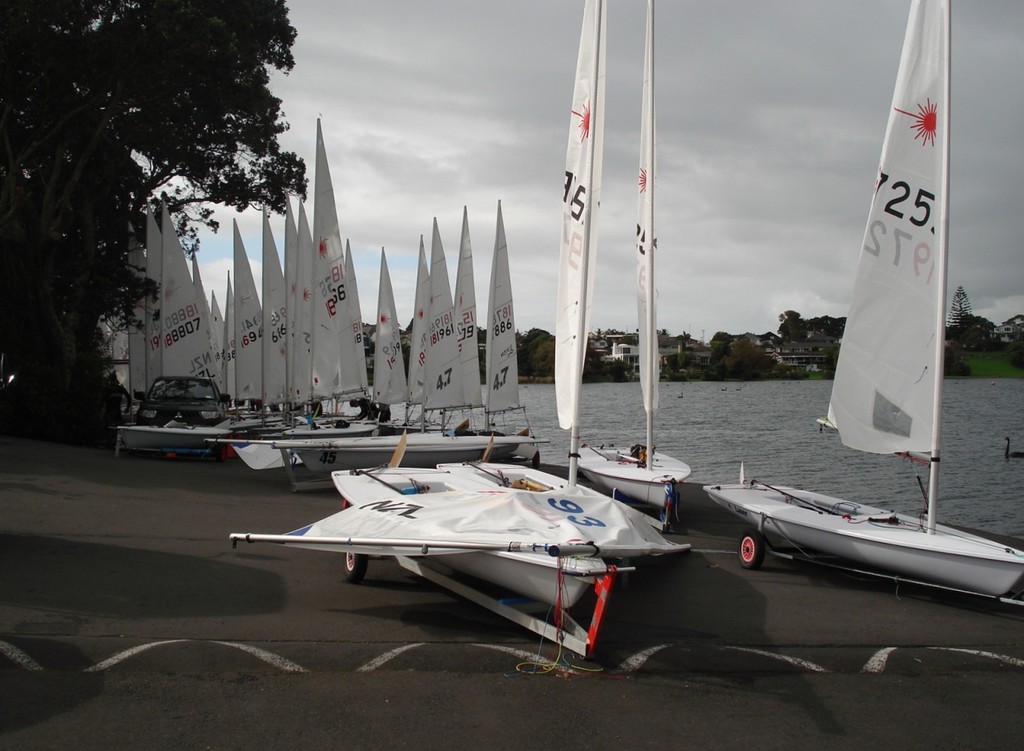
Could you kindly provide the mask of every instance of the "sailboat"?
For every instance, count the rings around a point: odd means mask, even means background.
[[[676,553],[690,548],[667,541],[650,526],[645,515],[598,492],[578,485],[574,474],[554,487],[536,489],[522,478],[503,477],[497,483],[493,477],[436,467],[429,483],[405,476],[399,449],[388,470],[336,472],[331,476],[347,507],[336,514],[283,535],[231,534],[232,542],[271,542],[345,553],[347,562],[369,553],[393,556],[402,566],[585,656],[593,652],[609,592],[625,558]],[[570,217],[578,204],[582,211],[597,196],[588,193],[593,163],[602,131],[605,9],[604,0],[586,0],[572,110],[589,113],[582,140],[573,124],[567,170],[582,188],[572,196],[579,204],[566,203],[566,214],[575,225],[565,233],[564,240],[582,239],[584,248],[575,243],[564,247],[563,260],[577,247],[583,253],[574,257],[577,267],[586,267],[586,248],[592,234],[589,211],[585,222]],[[529,598],[537,613],[495,597],[452,575],[456,571]],[[598,595],[589,627],[583,628],[566,612],[592,585]],[[566,371],[579,381],[582,370],[574,365]],[[579,414],[578,405],[564,405],[568,414]],[[363,573],[355,568],[351,572],[356,579]],[[590,141],[581,149],[580,140]]]
[[[939,500],[940,427],[945,332],[944,319],[948,235],[949,93],[949,0],[913,0],[887,129],[829,408],[829,421],[838,429],[843,444],[851,448],[879,454],[902,452],[927,455],[930,466],[926,512],[914,516],[811,492],[754,481],[704,487],[715,501],[753,525],[740,540],[740,560],[743,567],[758,568],[768,545],[778,541],[805,557],[833,556],[874,573],[1023,604],[1024,552],[1002,543],[936,523]]]
[[[640,375],[646,419],[646,442],[626,449],[587,444],[580,448],[579,468],[595,486],[623,500],[657,508],[665,528],[677,512],[680,495],[678,485],[689,477],[691,470],[687,463],[655,450],[653,423],[657,408],[660,364],[655,313],[655,255],[657,248],[654,231],[655,151],[654,74],[654,1],[649,0],[644,70],[636,252],[637,258],[637,290],[639,327]]]

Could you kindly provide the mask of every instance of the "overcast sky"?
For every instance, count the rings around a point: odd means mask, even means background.
[[[661,0],[656,7],[658,327],[695,336],[776,330],[781,311],[845,317],[893,90],[909,7],[907,0]],[[517,330],[554,329],[562,187],[583,2],[579,0],[374,0],[290,0],[290,19],[297,31],[294,71],[271,81],[291,128],[281,144],[306,159],[312,199],[316,117],[322,120],[342,235],[351,242],[364,322],[375,320],[380,248],[386,249],[400,320],[410,320],[419,237],[425,235],[428,254],[432,219],[436,217],[453,277],[463,206],[468,206],[480,319],[485,315],[497,202],[502,201],[515,297]],[[975,313],[998,323],[1024,310],[1024,4],[1016,0],[953,0],[949,299],[958,284],[965,288]],[[609,0],[605,158],[592,328],[635,330],[637,314],[632,287],[645,0]],[[204,282],[223,304],[226,273],[231,266],[231,219],[237,217],[258,284],[262,269],[259,213],[219,209],[220,233],[202,233],[199,259]],[[284,217],[270,218],[279,250],[283,255]]]

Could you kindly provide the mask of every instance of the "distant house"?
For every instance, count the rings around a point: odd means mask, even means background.
[[[830,352],[838,347],[839,343],[835,338],[814,332],[806,340],[783,342],[778,344],[773,355],[778,362],[789,367],[802,368],[810,372],[823,371],[828,363]]]
[[[1008,343],[1014,342],[1020,340],[1024,332],[1024,328],[1020,325],[1012,321],[1011,321],[995,327],[993,333],[1001,342]]]

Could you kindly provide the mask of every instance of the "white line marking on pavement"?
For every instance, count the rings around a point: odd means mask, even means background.
[[[885,670],[889,656],[898,648],[895,647],[888,647],[879,650],[867,661],[863,667],[861,672],[870,673],[881,673]]]
[[[793,657],[767,651],[750,648],[731,646],[726,648],[728,649],[756,654],[775,659],[815,672],[830,672],[823,667],[812,662]]]
[[[358,668],[356,672],[371,672],[408,650],[423,645],[423,643],[411,643],[391,650],[382,654]]]
[[[308,672],[305,668],[275,653],[253,646],[239,643],[220,641],[215,641],[214,643],[235,648],[248,653],[269,664],[274,667],[286,672],[296,672],[303,673]]]
[[[964,653],[996,660],[1017,667],[1024,667],[1024,660],[1008,656],[986,651],[960,648],[940,647],[928,647],[930,649]]]
[[[476,643],[472,646],[480,647],[509,654],[521,660],[531,661],[536,660],[543,660],[543,657],[537,653],[503,645],[499,645],[482,643]]]
[[[187,641],[183,639],[173,639],[153,642],[136,646],[118,653],[109,658],[90,667],[86,668],[84,672],[101,672],[130,657],[157,646]]]
[[[658,652],[672,645],[669,644],[662,644],[641,651],[629,657],[621,663],[617,670],[623,672],[634,672],[644,665],[648,659]]]
[[[39,671],[43,670],[42,666],[21,649],[5,641],[0,640],[0,652],[11,661],[24,669],[32,671]]]

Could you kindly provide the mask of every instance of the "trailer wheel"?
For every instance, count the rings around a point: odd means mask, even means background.
[[[759,569],[762,565],[765,557],[766,545],[765,539],[762,533],[752,528],[743,533],[739,541],[738,553],[741,566],[745,569]]]
[[[362,581],[367,571],[368,561],[368,557],[366,554],[350,553],[345,553],[345,579],[348,583],[357,584]]]

